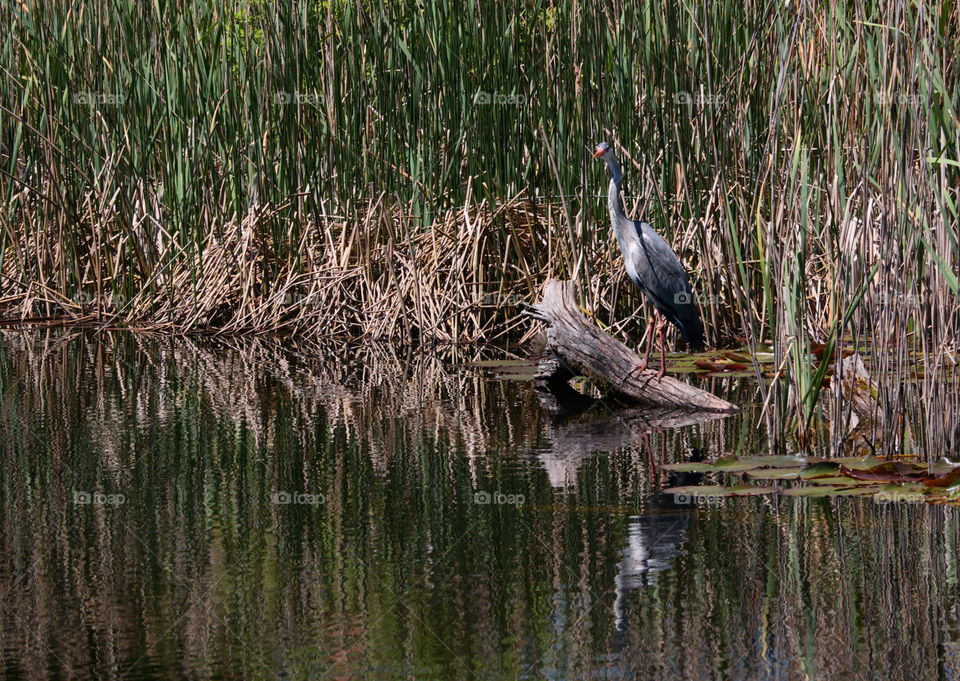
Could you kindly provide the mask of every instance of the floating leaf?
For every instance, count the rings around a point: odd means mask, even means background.
[[[868,470],[884,462],[872,455],[864,457],[842,457],[829,460],[852,470]]]
[[[831,491],[838,491],[846,488],[834,485],[832,486],[800,486],[787,489],[783,491],[783,496],[800,497],[807,497],[828,496]]]
[[[782,488],[775,486],[736,485],[727,489],[734,496],[756,496],[770,494],[779,494]]]
[[[837,485],[816,485],[814,486],[803,486],[790,488],[783,491],[783,495],[797,497],[821,497],[844,496],[857,496],[874,494],[875,487],[853,487]]]
[[[764,456],[740,457],[740,461],[748,461],[755,462],[759,465],[773,467],[795,467],[807,464],[820,463],[822,459],[811,457],[783,455],[781,456]]]
[[[673,472],[711,472],[715,470],[713,464],[706,462],[682,462],[678,463],[664,464],[660,469]]]
[[[678,365],[671,367],[667,369],[667,373],[672,374],[686,374],[699,373],[699,369],[694,366],[690,364],[685,364],[683,365]]]
[[[746,476],[752,479],[767,480],[779,480],[794,479],[798,478],[800,473],[804,469],[800,467],[794,468],[765,468],[746,471]]]
[[[840,472],[848,477],[863,481],[884,482],[902,482],[917,479],[917,475],[910,476],[900,472],[885,470],[883,466],[870,470],[855,470],[840,466]],[[922,475],[922,473],[917,474]]]
[[[960,488],[960,467],[957,467],[947,474],[938,478],[928,478],[923,480],[923,483],[929,487],[941,488],[949,491]]]
[[[881,491],[894,491],[917,492],[921,492],[926,493],[930,491],[928,487],[920,483],[905,483],[903,484],[889,484],[881,488]]]
[[[831,461],[824,461],[805,468],[800,474],[800,478],[805,479],[820,477],[835,476],[839,470],[839,464]]]
[[[748,460],[742,460],[735,456],[729,456],[727,457],[722,457],[715,462],[714,466],[714,470],[722,472],[737,472],[749,470],[758,467],[757,464]]]
[[[820,485],[831,485],[860,486],[867,485],[878,486],[881,481],[871,480],[860,480],[844,476],[825,476],[809,479],[809,483]]]
[[[750,480],[801,480],[812,483],[783,490],[784,495],[800,497],[874,496],[878,503],[913,502],[924,501],[940,504],[960,505],[960,465],[945,459],[932,466],[913,460],[881,460],[873,456],[861,457],[849,457],[827,460],[815,457],[791,456],[744,456],[727,455],[713,462],[690,462],[666,465],[664,469],[685,472],[743,473]],[[691,495],[725,497],[780,493],[780,488],[743,485],[728,487],[715,485],[706,487],[671,488]]]
[[[878,503],[913,503],[925,501],[928,493],[928,488],[920,484],[912,483],[900,485],[891,484],[878,489],[874,496],[874,501]]]
[[[746,372],[748,376],[753,374],[747,371],[750,367],[746,364],[729,362],[730,361],[713,361],[702,359],[694,362],[695,366],[705,371],[722,373],[731,372]]]
[[[727,488],[719,485],[705,485],[703,486],[691,485],[689,486],[679,486],[667,488],[662,490],[663,494],[683,495],[692,496],[700,496],[704,497],[711,496],[726,496]]]
[[[940,488],[931,488],[931,490],[926,497],[926,501],[929,503],[939,505],[948,504],[953,506],[960,505],[960,494],[956,491],[947,491]]]
[[[690,502],[699,498],[716,497],[754,496],[779,493],[781,488],[774,486],[764,486],[740,485],[728,487],[712,485],[713,486],[682,486],[663,489],[663,494],[672,494],[676,497],[690,497]]]

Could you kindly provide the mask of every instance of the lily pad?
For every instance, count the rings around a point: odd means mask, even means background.
[[[820,477],[834,477],[839,471],[840,465],[832,461],[824,461],[807,467],[800,474],[800,478],[804,479],[808,479]]]
[[[681,462],[679,463],[664,464],[660,468],[663,470],[673,472],[711,472],[715,471],[713,463],[703,462]]]
[[[744,472],[746,476],[752,479],[767,480],[781,480],[794,479],[798,478],[803,469],[802,467],[797,467],[793,468],[764,468],[751,470]]]
[[[727,488],[719,485],[705,485],[703,486],[693,485],[687,486],[679,486],[662,489],[662,493],[665,494],[699,496],[724,496],[726,492]]]
[[[715,462],[713,470],[725,472],[737,472],[749,470],[759,467],[757,463],[744,459],[740,459],[735,456],[730,456],[726,457],[722,457]]]
[[[960,506],[960,465],[944,459],[933,466],[918,461],[901,458],[893,460],[881,460],[873,456],[861,457],[849,457],[827,460],[818,457],[788,456],[744,456],[727,455],[713,462],[692,462],[666,465],[664,469],[682,472],[710,472],[734,474],[742,473],[749,480],[795,480],[808,483],[783,490],[783,495],[799,497],[874,496],[878,502],[925,502]],[[675,488],[668,490],[702,497],[728,497],[780,493],[780,488],[748,485]]]
[[[757,496],[771,494],[779,494],[783,488],[776,486],[737,485],[726,489],[731,492],[733,496]]]
[[[878,503],[913,503],[925,501],[929,491],[923,484],[904,484],[900,485],[894,484],[887,485],[877,490],[874,496],[874,501]]]
[[[773,467],[784,467],[784,468],[801,466],[813,463],[819,463],[822,459],[810,457],[786,455],[781,456],[765,456],[739,457],[743,461],[750,461],[755,462],[759,465]]]
[[[837,464],[852,470],[867,470],[883,463],[880,459],[872,455],[864,457],[842,457],[829,460]]]
[[[781,488],[774,486],[739,485],[727,487],[715,485],[708,486],[684,486],[665,488],[662,493],[678,496],[688,496],[692,498],[723,497],[752,496],[780,493]]]
[[[910,473],[900,472],[894,468],[885,465],[881,465],[872,469],[862,470],[850,469],[841,465],[840,472],[847,476],[858,480],[878,482],[904,482],[919,479],[923,472],[913,468],[909,468]]]
[[[678,365],[667,369],[667,373],[672,374],[686,374],[701,373],[701,371],[697,368],[692,365],[686,365],[680,366]]]
[[[945,475],[935,478],[928,478],[923,481],[926,486],[943,489],[949,491],[960,489],[960,467],[954,469]]]
[[[845,496],[863,496],[875,493],[876,487],[854,487],[838,485],[813,485],[811,486],[799,486],[784,490],[783,493],[786,496],[801,497],[822,497]]]
[[[819,477],[808,479],[809,483],[820,485],[862,486],[872,486],[879,487],[883,481],[871,480],[863,480],[842,476],[830,476],[828,477]]]

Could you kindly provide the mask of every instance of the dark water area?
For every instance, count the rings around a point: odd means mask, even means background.
[[[526,382],[499,379],[472,362],[503,353],[402,356],[372,347],[323,356],[251,342],[216,348],[188,340],[116,334],[11,332],[0,335],[0,670],[7,679],[891,679],[960,679],[957,508],[856,499],[745,498],[687,505],[660,493],[675,482],[658,464],[704,456],[769,453],[757,394],[746,379],[715,380],[706,387],[744,408],[742,415],[698,422],[603,410],[565,419]]]

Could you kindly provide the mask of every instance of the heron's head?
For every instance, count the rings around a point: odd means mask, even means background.
[[[608,153],[611,153],[611,148],[609,143],[605,142],[601,142],[596,146],[594,154],[594,158],[599,158],[597,159],[605,158]]]

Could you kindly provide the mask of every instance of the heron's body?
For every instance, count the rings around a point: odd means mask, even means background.
[[[627,275],[654,307],[657,312],[677,327],[691,349],[701,352],[704,348],[704,332],[693,298],[692,291],[687,274],[675,253],[661,236],[647,223],[631,220],[625,215],[621,195],[622,173],[609,145],[604,144],[597,147],[597,156],[606,162],[611,175],[608,193],[608,206],[613,230],[621,250]]]

